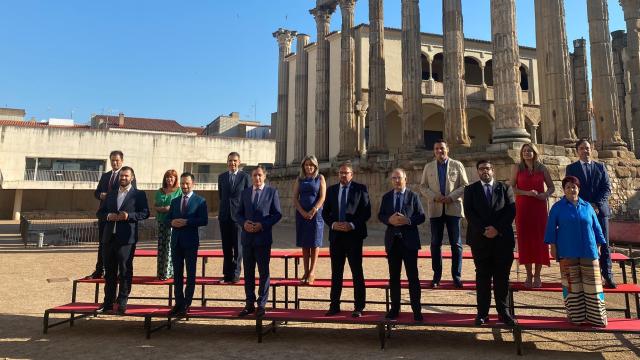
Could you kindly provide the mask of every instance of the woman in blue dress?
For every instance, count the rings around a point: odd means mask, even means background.
[[[304,269],[304,274],[301,280],[304,283],[313,284],[315,277],[315,267],[317,262],[319,249],[322,245],[324,224],[321,214],[326,192],[326,183],[323,175],[319,174],[319,168],[318,161],[315,156],[311,155],[304,158],[301,164],[300,174],[298,180],[294,183],[293,194],[293,202],[296,209],[296,245],[302,248]]]

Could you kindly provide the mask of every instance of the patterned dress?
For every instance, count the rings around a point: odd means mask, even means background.
[[[296,246],[306,248],[322,247],[324,223],[321,213],[323,208],[320,208],[311,220],[304,219],[296,210]],[[316,203],[320,194],[321,179],[318,175],[316,178],[311,178],[299,179],[299,196],[298,200],[301,206],[305,211],[309,211]]]
[[[547,223],[547,202],[530,196],[522,195],[516,196],[516,213],[515,224],[516,224],[519,261],[520,264],[539,264],[549,266],[550,264],[549,250],[548,245],[544,243],[544,236]],[[517,188],[526,191],[535,190],[539,193],[544,192],[544,172],[540,171],[531,172],[526,169],[519,171],[517,175]]]
[[[156,219],[158,223],[158,244],[157,267],[157,277],[167,279],[173,277],[173,268],[171,254],[171,235],[172,231],[170,225],[167,221],[167,213],[163,213],[157,212]],[[163,189],[158,190],[155,195],[155,206],[170,206],[172,199],[182,196],[182,192],[179,186],[175,191],[169,194],[164,193]]]

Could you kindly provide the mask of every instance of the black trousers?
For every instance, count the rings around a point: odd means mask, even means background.
[[[354,287],[354,309],[361,311],[364,309],[366,302],[366,291],[365,287],[362,263],[363,239],[354,240],[345,236],[335,239],[330,242],[330,248],[331,268],[332,272],[330,298],[331,302],[330,308],[340,310],[340,302],[343,284],[343,277],[345,261],[348,259],[349,265],[351,269]]]
[[[105,267],[105,286],[104,290],[105,294],[104,300],[104,304],[111,305],[116,301],[121,305],[126,305],[130,294],[133,272],[133,260],[136,244],[119,244],[113,234],[109,239],[105,239],[103,247],[103,256]]]
[[[243,259],[245,271],[244,285],[246,298],[246,306],[252,307],[256,301],[255,288],[255,269],[257,264],[259,275],[259,285],[257,303],[258,307],[265,308],[269,297],[270,277],[270,268],[269,270],[271,245],[254,245],[245,244],[243,247],[244,258]]]
[[[491,302],[491,290],[493,282],[493,289],[496,309],[499,314],[509,314],[508,297],[509,277],[512,264],[514,259],[513,254],[513,249],[501,247],[497,244],[488,248],[478,249],[471,247],[476,270],[477,304],[477,315],[484,317],[488,315]]]
[[[241,231],[238,224],[233,221],[220,220],[219,223],[222,241],[223,259],[223,276],[225,281],[229,281],[240,277],[242,266],[242,247],[240,244],[240,236]]]
[[[418,250],[407,249],[401,239],[394,239],[387,255],[390,279],[389,280],[391,300],[391,312],[400,312],[401,284],[401,275],[402,263],[404,262],[406,275],[409,283],[409,291],[412,311],[415,313],[421,313],[421,292],[417,262],[418,256]]]
[[[179,240],[171,242],[172,261],[174,272],[174,285],[175,303],[176,307],[184,309],[191,306],[192,301],[195,290],[196,271],[197,259],[197,252],[199,247],[199,243],[195,241],[189,241]],[[183,289],[184,278],[183,271],[186,266],[186,284]]]
[[[102,239],[106,222],[106,221],[99,220],[98,223],[98,230],[99,246],[97,256],[97,260],[95,268],[95,271],[100,273],[104,273],[103,249],[103,239]]]

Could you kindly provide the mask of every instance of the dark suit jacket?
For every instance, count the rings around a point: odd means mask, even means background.
[[[239,170],[234,183],[231,187],[230,180],[230,173],[227,171],[218,176],[218,190],[220,202],[219,217],[218,217],[220,221],[236,221],[235,217],[240,203],[241,194],[244,190],[252,185],[250,177],[246,172],[240,171]]]
[[[515,217],[515,202],[512,188],[505,183],[494,180],[493,188],[492,205],[488,204],[481,180],[469,185],[465,188],[463,204],[468,224],[467,228],[466,243],[476,250],[481,250],[484,248],[492,248],[492,245],[508,247],[512,249],[515,247],[514,234],[512,224]],[[483,234],[486,226],[492,226],[497,229],[499,235],[492,239],[486,238]]]
[[[404,194],[404,198],[401,213],[410,219],[410,225],[405,225],[397,227],[389,224],[389,219],[395,212],[395,191],[392,190],[383,195],[378,218],[383,224],[388,225],[385,234],[385,248],[388,253],[394,241],[401,241],[407,249],[416,250],[421,248],[418,225],[424,223],[426,219],[423,207],[420,200],[419,195],[407,188]]]
[[[371,206],[369,197],[367,187],[354,181],[350,182],[347,200],[346,217],[345,221],[352,223],[356,227],[353,231],[346,233],[338,232],[331,229],[333,223],[339,221],[339,191],[341,184],[339,183],[328,187],[326,200],[323,206],[322,215],[324,222],[330,227],[329,240],[332,241],[337,237],[344,236],[348,236],[353,239],[362,240],[368,236],[366,223],[371,216]]]
[[[110,191],[109,187],[109,183],[113,170],[111,170],[102,174],[95,191],[94,192],[94,197],[100,201],[100,193],[107,193]],[[119,189],[119,178],[114,179],[114,184],[113,189]],[[132,181],[132,187],[137,189],[135,177]]]
[[[145,192],[137,189],[132,186],[125,198],[120,208],[117,207],[117,199],[119,188],[109,191],[105,200],[101,205],[96,215],[98,219],[106,222],[102,239],[109,241],[113,232],[114,225],[116,228],[116,238],[119,244],[135,244],[138,240],[138,221],[149,218],[149,211],[147,199]],[[107,221],[107,215],[110,213],[117,213],[122,210],[128,214],[128,220],[116,222],[114,221]]]
[[[205,226],[208,224],[208,212],[206,200],[194,192],[188,200],[186,213],[181,213],[181,204],[183,196],[180,196],[172,200],[167,218],[167,222],[169,223],[174,219],[178,219],[182,218],[187,220],[187,225],[180,228],[172,228],[172,241],[192,241],[199,245],[199,238],[198,227]]]
[[[241,244],[249,246],[254,245],[259,246],[272,245],[272,228],[282,217],[278,193],[275,188],[265,185],[260,195],[258,205],[254,208],[252,200],[252,186],[242,191],[239,206],[236,215],[236,221],[238,225],[242,227],[247,220],[262,224],[262,231],[255,233],[249,233],[243,230],[241,236]]]
[[[599,211],[598,216],[601,217],[609,217],[611,214],[608,202],[609,197],[611,193],[611,186],[607,171],[603,164],[598,162],[592,161],[591,180],[589,183],[584,174],[583,168],[579,160],[566,167],[566,176],[576,176],[580,181],[581,187],[580,185],[579,197],[588,202],[596,204]]]

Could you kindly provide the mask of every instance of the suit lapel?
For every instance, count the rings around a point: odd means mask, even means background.
[[[121,210],[133,195],[135,191],[136,190],[132,187],[131,187],[124,199],[120,207],[119,209],[118,207],[118,211],[122,211]],[[117,205],[117,196],[116,198],[116,207]]]

